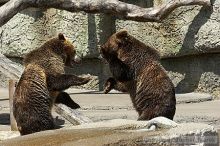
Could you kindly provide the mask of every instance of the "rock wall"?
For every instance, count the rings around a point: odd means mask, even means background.
[[[194,91],[210,93],[215,97],[219,97],[220,93],[220,68],[219,70],[220,62],[220,54],[201,54],[203,55],[194,56],[190,56],[180,57],[176,58],[162,59],[162,63],[168,72],[173,82],[176,87],[176,91],[179,93],[193,92]]]
[[[91,53],[95,54],[94,49],[90,48],[90,49],[87,48],[87,44],[92,44],[93,40],[89,40],[88,29],[89,15],[81,13],[75,14],[63,11],[52,9],[45,10],[41,9],[30,8],[23,11],[14,16],[11,20],[0,29],[1,43],[1,47],[0,52],[8,56],[14,57],[21,56],[21,57],[28,52],[33,49],[39,46],[48,39],[55,36],[60,32],[62,32],[76,45],[78,49],[80,54],[85,56]]]
[[[98,81],[94,85],[93,89],[102,89],[102,83],[109,75],[108,67],[99,60],[99,54],[98,49],[101,44],[103,44],[110,35],[120,29],[126,29],[133,35],[147,44],[156,48],[160,51],[162,58],[162,63],[172,79],[176,87],[176,92],[188,92],[195,91],[212,93],[216,97],[220,97],[219,89],[220,71],[218,65],[219,63],[220,30],[220,0],[212,0],[213,8],[202,8],[199,6],[190,6],[178,8],[161,23],[145,23],[129,21],[125,21],[113,16],[109,16],[102,14],[71,13],[66,11],[51,9],[46,10],[42,9],[29,8],[19,13],[15,16],[6,24],[0,28],[0,53],[12,58],[17,57],[21,57],[31,50],[39,46],[49,38],[54,36],[62,32],[74,43],[77,48],[77,55],[84,59],[83,63],[71,71],[78,74],[89,73],[97,77]],[[123,0],[123,1],[145,7],[159,6],[169,0],[148,0],[150,1],[140,0],[135,1],[129,0]]]

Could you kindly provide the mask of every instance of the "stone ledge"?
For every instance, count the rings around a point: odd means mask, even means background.
[[[177,94],[176,95],[176,99],[178,104],[181,103],[194,103],[208,101],[212,100],[213,98],[210,94],[204,93],[196,93],[195,92],[191,93]]]
[[[146,145],[155,146],[161,145],[166,146],[175,145],[209,145],[218,146],[218,134],[216,130],[211,126],[206,124],[194,123],[187,123],[179,124],[175,127],[170,129],[159,129],[155,131],[148,131],[143,128],[143,121],[139,121],[125,120],[120,119],[118,122],[113,120],[106,122],[93,123],[89,124],[83,128],[83,125],[73,127],[70,129],[62,129],[46,131],[33,134],[25,136],[14,138],[7,140],[1,142],[0,144],[5,146],[14,145],[19,145],[17,146],[26,145],[54,145],[52,146],[61,145],[70,145],[72,146],[77,145],[81,145],[85,146],[87,145],[91,146],[112,145]],[[131,127],[136,124],[136,127],[141,127],[142,124],[142,129],[136,130],[130,130]],[[126,124],[130,128],[126,128]],[[113,123],[116,123],[115,127]]]

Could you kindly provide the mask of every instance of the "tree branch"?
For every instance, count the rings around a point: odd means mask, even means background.
[[[163,5],[159,7],[151,8],[144,8],[134,5],[122,2],[118,0],[11,0],[8,2],[0,8],[0,27],[3,25],[12,18],[15,14],[24,9],[29,7],[44,8],[54,8],[64,10],[66,10],[70,12],[76,12],[83,11],[89,13],[102,13],[114,15],[119,17],[123,19],[136,21],[143,22],[159,22],[164,19],[174,10],[179,7],[184,6],[192,5],[211,6],[210,0],[173,0],[168,3]]]
[[[20,11],[28,7],[28,5],[27,5],[25,0],[12,0],[8,2],[7,3],[0,7],[0,27],[10,20],[10,19]]]

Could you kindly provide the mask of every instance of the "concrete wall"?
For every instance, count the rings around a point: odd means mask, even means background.
[[[133,35],[147,44],[156,48],[160,51],[162,58],[162,62],[176,86],[176,92],[186,92],[199,91],[212,93],[216,97],[220,97],[219,89],[220,71],[218,65],[219,65],[220,27],[220,0],[211,0],[214,4],[213,9],[203,8],[196,6],[181,7],[177,9],[165,20],[161,23],[144,23],[120,20],[116,17],[99,14],[73,13],[52,9],[45,10],[43,9],[27,9],[16,15],[6,24],[0,28],[0,52],[11,58],[17,57],[21,57],[26,53],[39,46],[49,38],[62,32],[74,43],[77,48],[77,54],[83,58],[83,63],[75,67],[72,72],[79,74],[89,73],[94,75],[98,80],[88,87],[101,90],[103,82],[109,75],[108,67],[99,60],[98,47],[105,42],[110,35],[120,29],[125,28]],[[129,0],[123,0],[123,1],[145,7],[150,7],[160,5],[168,0],[139,0],[135,1]]]

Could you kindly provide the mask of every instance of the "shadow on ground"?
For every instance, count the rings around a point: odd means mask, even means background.
[[[10,125],[10,114],[8,113],[1,113],[0,116],[0,125]],[[57,126],[63,127],[61,126],[65,124],[65,120],[61,119],[57,117],[55,118],[54,119],[54,120]]]
[[[10,114],[8,113],[1,113],[0,116],[0,125],[10,125]]]
[[[80,91],[82,92],[73,93],[69,93],[70,95],[79,94],[105,94],[105,93],[98,91]],[[127,94],[129,93],[115,92],[112,92],[110,93],[107,94]]]

